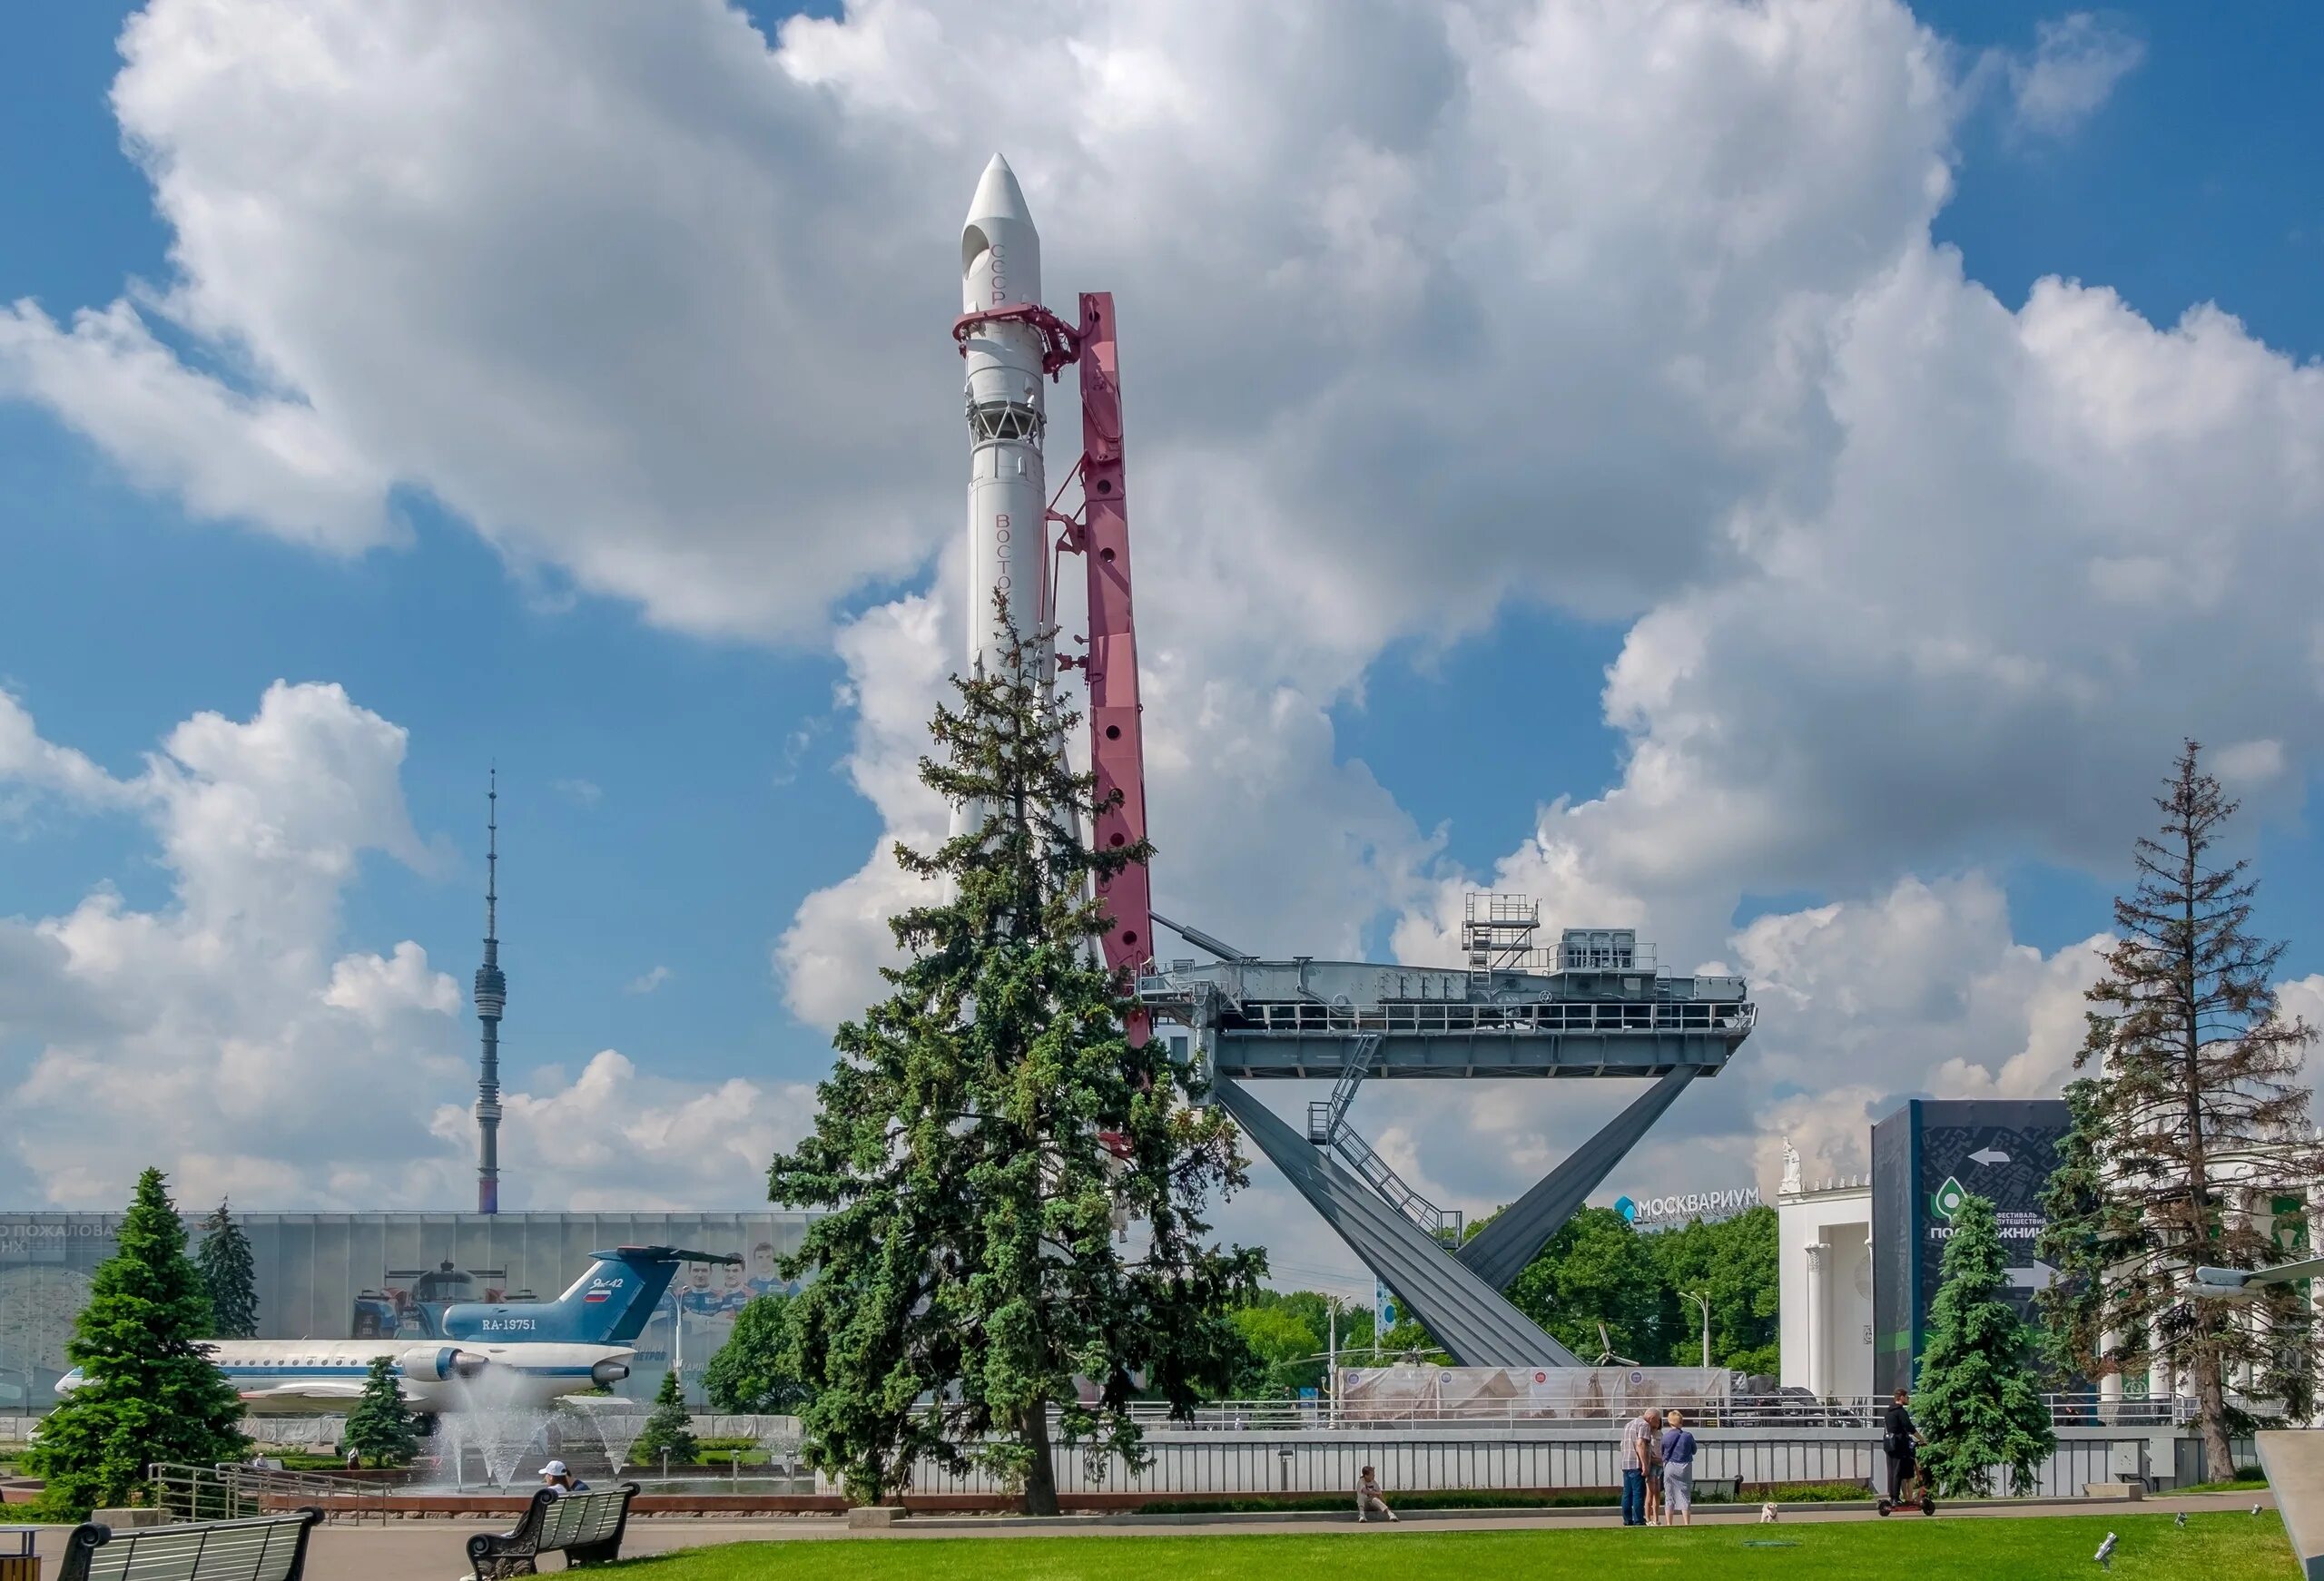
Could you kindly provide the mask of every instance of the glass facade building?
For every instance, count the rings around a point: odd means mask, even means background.
[[[780,1279],[774,1263],[797,1252],[811,1213],[772,1209],[739,1212],[237,1213],[254,1252],[261,1339],[340,1339],[426,1335],[438,1308],[458,1301],[551,1300],[587,1268],[594,1250],[655,1243],[743,1258],[741,1268],[704,1263],[682,1266],[659,1312],[637,1341],[632,1375],[617,1392],[649,1399],[674,1359],[683,1360],[690,1393],[696,1392],[702,1367],[723,1343],[742,1304],[764,1291],[796,1289]],[[96,1266],[114,1252],[118,1213],[0,1211],[0,1409],[41,1409],[54,1402],[54,1381],[70,1366],[64,1350]]]

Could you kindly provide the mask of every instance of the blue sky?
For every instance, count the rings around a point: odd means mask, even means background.
[[[741,631],[675,617],[565,560],[485,541],[436,477],[399,476],[385,506],[405,541],[334,555],[243,522],[199,519],[173,489],[140,486],[113,450],[51,399],[0,398],[0,525],[12,572],[0,584],[0,678],[52,743],[78,750],[123,781],[178,723],[205,710],[246,721],[272,681],[330,682],[409,734],[399,784],[425,852],[407,861],[371,849],[344,893],[342,950],[387,953],[407,938],[462,983],[477,957],[483,776],[497,761],[503,788],[503,937],[513,988],[503,1048],[520,1084],[539,1065],[571,1074],[603,1047],[673,1083],[811,1081],[825,1064],[826,1031],[786,997],[770,953],[810,894],[848,882],[899,815],[858,793],[846,771],[870,751],[831,632],[931,585],[940,527],[894,563],[800,596],[823,614]],[[1954,46],[1949,69],[1969,104],[1950,122],[1954,189],[1928,229],[2011,313],[2045,275],[2110,288],[2152,326],[2213,301],[2293,363],[2324,356],[2324,311],[2314,288],[2324,256],[2324,118],[2311,90],[2324,58],[2324,19],[2289,10],[2263,27],[2225,25],[2193,6],[2125,5],[2092,20],[2133,63],[2061,129],[2029,131],[2009,73],[2037,51],[2036,15],[2012,4],[1926,4],[1915,15]],[[1525,565],[1481,583],[1456,620],[1421,617],[1319,670],[1295,655],[1253,682],[1292,688],[1331,729],[1322,775],[1372,831],[1407,820],[1418,869],[1382,878],[1320,914],[1384,949],[1429,908],[1428,885],[1487,872],[1526,839],[1545,802],[1590,803],[1623,785],[1633,734],[1610,721],[1600,693],[1635,623],[1711,575],[1686,571],[1588,598],[1527,582]],[[123,7],[34,7],[0,60],[0,301],[33,298],[53,319],[172,280],[172,232],[107,102]],[[1821,861],[1743,863],[1703,892],[1717,927],[1871,898],[1907,875],[1940,882],[1975,868],[2003,887],[2015,941],[2045,956],[2102,929],[2120,873],[2044,835],[2039,809],[2019,822]],[[143,815],[34,797],[0,811],[0,918],[59,918],[103,884],[140,912],[167,908],[172,880]],[[2290,765],[2255,800],[2268,927],[2292,938],[2289,973],[2324,970],[2324,869],[2304,805],[2316,767],[2288,726]],[[226,340],[150,311],[160,342],[241,390],[253,384]],[[954,396],[940,360],[880,398],[950,424]],[[888,221],[927,238],[931,288],[940,294],[955,203]],[[0,1003],[0,1086],[31,1070],[40,1044]],[[955,496],[906,466],[906,517],[949,522]],[[1159,509],[1135,523],[1142,555],[1172,555],[1172,522]],[[1051,254],[1095,268],[1108,248],[1051,232]],[[1215,912],[1271,930],[1283,913],[1223,898]],[[770,499],[770,520],[806,520],[813,506]],[[0,1184],[32,1191],[43,1170],[22,1163]],[[1019,133],[1018,163],[1039,168],[1043,151]],[[1554,499],[1561,463],[1545,457],[1540,486]],[[2215,729],[2193,712],[2162,733]],[[2122,849],[2118,819],[2090,849]]]

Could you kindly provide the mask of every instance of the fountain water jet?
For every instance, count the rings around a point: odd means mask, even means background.
[[[645,1427],[651,1412],[641,1402],[620,1397],[568,1397],[563,1403],[582,1416],[589,1424],[602,1446],[615,1475],[627,1462],[631,1449]]]

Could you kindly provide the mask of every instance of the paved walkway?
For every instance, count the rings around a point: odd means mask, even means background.
[[[1617,1526],[1618,1514],[1590,1511],[1516,1511],[1453,1516],[1420,1512],[1393,1526],[1377,1520],[1359,1527],[1350,1517],[1193,1517],[1173,1522],[1126,1524],[1103,1517],[1075,1517],[1029,1525],[1004,1518],[921,1517],[884,1529],[851,1528],[840,1517],[784,1517],[736,1519],[669,1517],[632,1519],[624,1546],[625,1557],[733,1542],[839,1541],[1108,1536],[1315,1535],[1341,1531],[1358,1540],[1411,1532],[1518,1530]],[[476,1531],[506,1529],[506,1522],[399,1521],[382,1526],[330,1525],[314,1533],[307,1573],[319,1581],[451,1581],[466,1573],[465,1542]],[[2272,1508],[2272,1498],[2262,1493],[2152,1498],[2141,1502],[2063,1501],[2030,1507],[2008,1504],[1946,1506],[1938,1519],[2108,1514],[2162,1514],[2248,1509],[2253,1502]],[[1699,1507],[1698,1525],[1748,1523],[1757,1520],[1756,1507]],[[1786,1523],[1877,1519],[1864,1509],[1787,1510]],[[43,1533],[44,1577],[53,1577],[64,1527]]]

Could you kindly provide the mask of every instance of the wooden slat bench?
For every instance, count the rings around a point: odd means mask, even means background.
[[[56,1581],[299,1581],[303,1575],[310,1529],[323,1518],[320,1510],[309,1508],[265,1517],[122,1529],[90,1524],[78,1526],[69,1539]]]
[[[467,1547],[476,1581],[537,1574],[537,1556],[551,1552],[564,1552],[567,1568],[618,1559],[630,1499],[639,1491],[636,1484],[624,1483],[606,1490],[567,1494],[561,1498],[547,1488],[537,1492],[519,1524],[509,1534],[481,1534],[469,1538]]]

